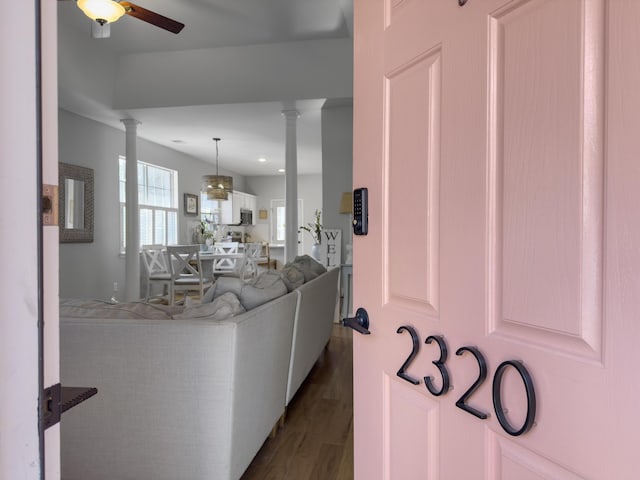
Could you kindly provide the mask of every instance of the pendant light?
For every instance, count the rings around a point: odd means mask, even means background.
[[[216,175],[206,175],[202,177],[203,183],[203,191],[205,191],[209,200],[228,200],[228,194],[233,191],[233,178],[229,176],[219,175],[218,172],[218,158],[219,154],[218,149],[218,142],[222,139],[218,138],[212,138],[216,143]]]

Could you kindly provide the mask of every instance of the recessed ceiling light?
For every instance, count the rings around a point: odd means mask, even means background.
[[[285,169],[283,168],[279,169],[278,170],[279,173],[284,173],[285,171]]]
[[[259,157],[261,158],[258,158],[258,162],[263,163],[267,161],[267,159],[263,157]]]

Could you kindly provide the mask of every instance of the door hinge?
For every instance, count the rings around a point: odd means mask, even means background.
[[[60,382],[44,389],[40,398],[40,416],[43,427],[43,429],[46,429],[58,423],[59,423],[61,414],[61,398],[62,388]]]

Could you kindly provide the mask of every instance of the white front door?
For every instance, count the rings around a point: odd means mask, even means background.
[[[369,235],[354,237],[354,306],[368,309],[371,335],[354,334],[355,480],[429,480],[638,479],[636,436],[639,429],[640,365],[640,134],[640,2],[633,0],[491,0],[445,0],[355,0],[354,187],[369,188]]]

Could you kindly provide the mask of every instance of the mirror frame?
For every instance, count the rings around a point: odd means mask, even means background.
[[[93,242],[94,208],[94,173],[93,169],[64,163],[59,163],[59,233],[60,243],[88,243]],[[84,229],[70,229],[64,228],[65,222],[66,179],[72,179],[84,182]]]

